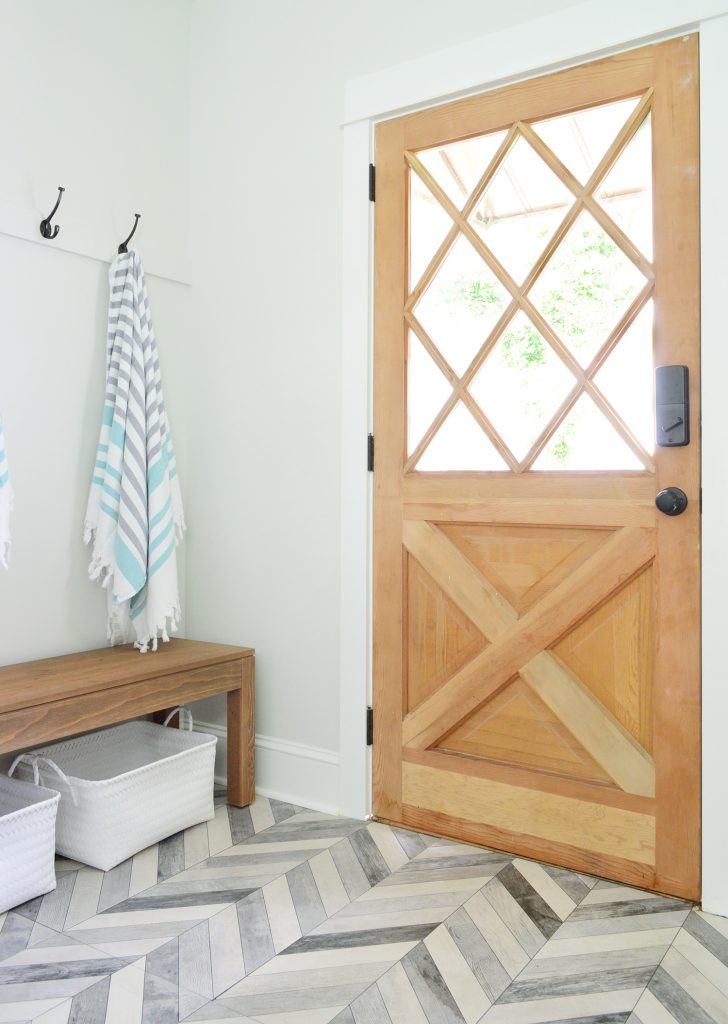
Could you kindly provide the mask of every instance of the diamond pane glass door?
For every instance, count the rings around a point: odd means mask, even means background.
[[[530,123],[516,121],[509,129],[406,154],[409,165],[409,293],[404,316],[444,373],[410,372],[406,471],[533,471],[650,470],[652,466],[651,405],[652,346],[651,317],[645,314],[653,287],[650,95],[645,94]],[[616,378],[632,366],[636,384],[621,389]],[[426,388],[429,379],[434,389],[424,395],[413,389]]]
[[[372,643],[373,711],[372,806],[377,819],[476,844],[656,892],[699,897],[700,755],[699,109],[697,36],[686,36],[383,121],[375,129],[377,192],[374,214],[374,409]],[[655,444],[655,367],[674,365],[689,371],[689,445]],[[689,503],[678,517],[661,514],[654,499],[671,486],[683,489]]]
[[[375,203],[373,563],[372,665],[374,721],[372,806],[378,819],[533,859],[660,893],[699,897],[700,759],[699,105],[697,36],[685,36],[384,121],[376,127],[377,194]],[[690,378],[688,445],[655,444],[655,368],[674,365]],[[662,515],[655,497],[673,486],[683,490],[688,501],[680,516]]]

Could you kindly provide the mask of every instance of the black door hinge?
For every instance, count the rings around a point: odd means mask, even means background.
[[[373,708],[369,706],[366,713],[366,746],[372,746],[373,742]]]
[[[369,201],[374,202],[376,198],[376,172],[375,165],[370,163],[369,166],[368,191]]]
[[[369,472],[374,472],[374,435],[369,432],[367,440],[367,468]]]

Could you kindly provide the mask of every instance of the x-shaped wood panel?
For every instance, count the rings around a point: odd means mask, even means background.
[[[655,770],[651,756],[549,648],[584,617],[585,612],[606,600],[619,586],[649,564],[655,556],[654,530],[629,526],[619,529],[563,581],[520,617],[514,608],[437,527],[426,521],[404,520],[403,541],[406,548],[465,615],[478,627],[490,644],[403,719],[403,745],[416,749],[430,748],[519,674],[623,791],[649,797],[655,796]]]

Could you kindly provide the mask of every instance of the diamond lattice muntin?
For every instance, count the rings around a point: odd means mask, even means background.
[[[423,471],[651,471],[653,442],[647,429],[652,397],[648,387],[616,388],[614,369],[622,365],[628,373],[638,325],[641,376],[647,381],[651,367],[653,270],[651,225],[650,98],[647,94],[536,121],[406,155],[412,180],[409,213],[409,295],[403,312],[411,330],[419,339],[408,370],[409,433],[405,469]],[[462,443],[463,398],[479,416],[467,415],[468,446]],[[484,458],[494,443],[498,444],[501,458]]]

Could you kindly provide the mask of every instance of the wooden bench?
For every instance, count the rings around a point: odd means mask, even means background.
[[[74,734],[149,714],[159,720],[166,710],[177,705],[222,693],[227,693],[227,749],[228,803],[243,807],[254,800],[254,649],[179,639],[160,645],[158,651],[142,655],[131,646],[114,647],[28,662],[0,668],[0,753],[30,748]]]

